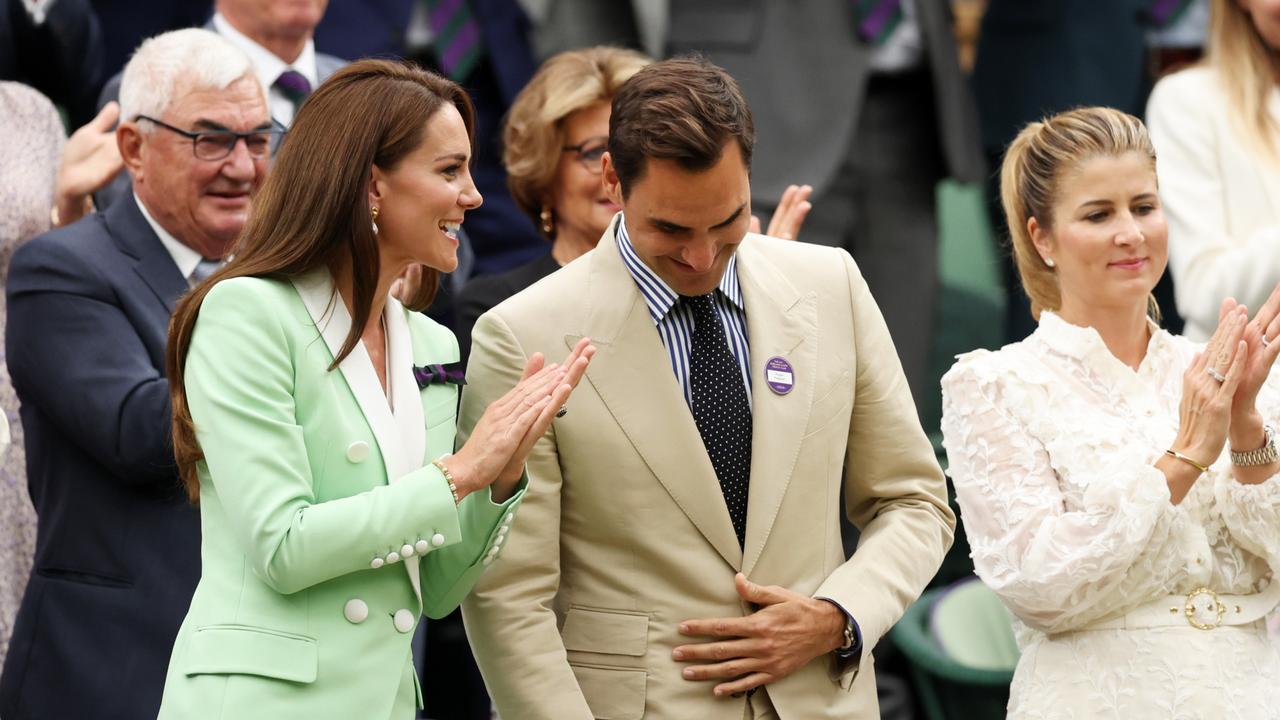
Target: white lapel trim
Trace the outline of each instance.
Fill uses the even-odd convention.
[[[396,300],[388,298],[385,315],[390,357],[388,378],[397,413],[393,414],[363,343],[359,341],[338,366],[375,438],[386,469],[388,483],[395,482],[422,466],[425,449],[425,422],[412,371],[412,345],[404,309]],[[352,325],[352,319],[345,305],[337,295],[328,270],[316,270],[291,280],[333,357],[337,356]],[[404,566],[421,605],[419,562],[406,558]]]

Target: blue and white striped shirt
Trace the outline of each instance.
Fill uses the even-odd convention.
[[[688,404],[692,403],[690,371],[691,344],[695,323],[691,308],[678,302],[680,296],[660,278],[638,257],[626,231],[625,218],[619,218],[616,235],[618,248],[624,264],[639,288],[669,356],[673,370]],[[731,353],[740,367],[749,404],[752,386],[749,367],[749,347],[746,328],[745,305],[737,277],[735,256],[731,257],[713,298]]]

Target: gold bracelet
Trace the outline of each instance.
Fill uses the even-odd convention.
[[[456,505],[460,504],[460,499],[458,495],[454,478],[451,472],[448,468],[442,461],[443,458],[439,458],[432,461],[432,464],[441,472],[448,484],[448,486]]]
[[[1166,455],[1173,457],[1190,465],[1202,473],[1208,471],[1208,466],[1202,464],[1182,454],[1171,449],[1165,451]]]

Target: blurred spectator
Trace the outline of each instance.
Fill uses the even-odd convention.
[[[66,142],[61,121],[51,102],[32,88],[16,83],[0,82],[0,125],[7,129],[6,142],[0,146],[0,337],[4,329],[6,304],[2,285],[13,253],[25,241],[48,230],[55,205],[62,225],[78,219],[85,211],[89,194],[118,171],[121,161],[111,128],[119,113],[113,102],[91,124],[79,130]],[[31,568],[36,536],[36,519],[27,488],[22,429],[18,414],[18,402],[0,353],[0,426],[4,426],[5,445],[11,436],[14,444],[0,461],[0,667],[7,653],[12,627]]]
[[[268,91],[268,105],[273,118],[286,129],[298,108],[312,89],[346,64],[341,58],[315,52],[312,35],[325,10],[327,0],[304,0],[287,3],[274,0],[217,0],[214,15],[203,27],[225,37],[249,56],[258,79]],[[105,208],[128,192],[129,179],[122,173],[116,181],[96,196],[99,206]],[[118,99],[121,77],[118,73],[106,83],[100,99],[101,104]]]
[[[482,207],[468,213],[464,229],[470,242],[476,274],[498,273],[519,266],[546,252],[534,225],[523,216],[507,190],[501,147],[502,119],[521,89],[528,83],[536,67],[529,40],[529,22],[517,0],[348,0],[334,3],[315,32],[318,48],[350,60],[371,56],[390,56],[408,58],[463,85],[475,104],[477,119],[472,174],[485,201]],[[439,317],[452,324],[450,311]]]
[[[1209,0],[1164,0],[1152,4],[1147,10],[1151,26],[1147,33],[1148,61],[1148,76],[1153,82],[1166,74],[1183,68],[1198,61],[1202,56],[1207,37],[1210,13]]]
[[[857,262],[888,325],[916,402],[937,389],[926,387],[937,291],[936,184],[946,176],[977,183],[984,172],[973,99],[959,68],[948,3],[943,0],[895,0],[851,3],[846,0],[799,0],[788,3],[735,4],[711,0],[686,0],[671,4],[666,27],[668,53],[701,52],[736,78],[752,105],[759,142],[753,162],[753,206],[765,214],[771,211],[788,184],[801,181],[813,186],[813,210],[805,222],[804,241],[847,249]],[[637,25],[645,12],[635,0]]]
[[[97,94],[105,78],[103,56],[103,34],[97,17],[87,0],[0,0],[0,79],[17,81],[35,88],[66,110],[74,126],[79,126],[94,116]]]
[[[608,201],[600,177],[602,157],[608,146],[610,103],[617,88],[651,60],[634,51],[604,46],[562,53],[548,60],[512,104],[504,132],[504,160],[513,197],[522,211],[538,225],[551,251],[513,270],[471,280],[458,298],[457,334],[464,362],[469,354],[471,328],[482,313],[593,248],[619,209]]]
[[[130,56],[143,40],[162,33],[182,28],[199,26],[207,22],[212,11],[212,0],[88,0],[98,15],[103,32],[104,51],[102,80],[112,77],[121,71]],[[58,4],[64,0],[52,0]]]
[[[213,271],[243,226],[252,196],[266,171],[271,125],[262,88],[246,54],[212,32],[188,28],[145,41],[125,69],[117,143],[133,181],[133,192],[104,212],[36,238],[14,252],[7,286],[9,310],[5,341],[9,371],[21,405],[32,502],[39,518],[34,565],[22,602],[0,684],[0,716],[7,718],[155,718],[173,641],[200,574],[199,518],[178,481],[170,439],[170,406],[164,359],[170,312],[191,283]]]
[[[1170,228],[1170,266],[1177,282],[1177,307],[1187,320],[1186,335],[1204,340],[1216,325],[1219,302],[1229,296],[1256,310],[1280,277],[1280,125],[1280,108],[1277,104],[1276,53],[1280,46],[1280,12],[1275,4],[1251,0],[1215,0],[1207,62],[1164,78],[1154,88],[1147,110],[1152,137],[1158,150],[1160,190]]]
[[[1167,0],[990,0],[983,17],[972,81],[979,109],[983,143],[990,167],[998,167],[1005,148],[1025,124],[1080,105],[1111,107],[1140,116],[1148,84],[1146,73],[1146,34],[1152,26],[1151,6],[1167,4]],[[1035,329],[1026,294],[1022,291],[1006,242],[1008,236],[995,173],[988,176],[988,208],[991,225],[1001,240],[1007,296],[1006,335],[1009,341],[1020,340]],[[1182,323],[1173,310],[1168,273],[1154,292],[1164,311],[1165,326],[1172,332],[1179,332]]]

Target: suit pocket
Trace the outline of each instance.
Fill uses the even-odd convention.
[[[315,681],[318,664],[318,650],[316,640],[305,636],[243,625],[213,625],[198,628],[188,642],[184,671],[187,676],[206,674],[228,674],[251,675],[307,684]]]
[[[627,670],[597,666],[570,665],[594,718],[598,720],[640,720],[644,717],[646,673],[642,670]]]
[[[562,635],[566,650],[573,651],[640,657],[645,654],[647,647],[649,616],[644,613],[571,607],[566,615]]]

